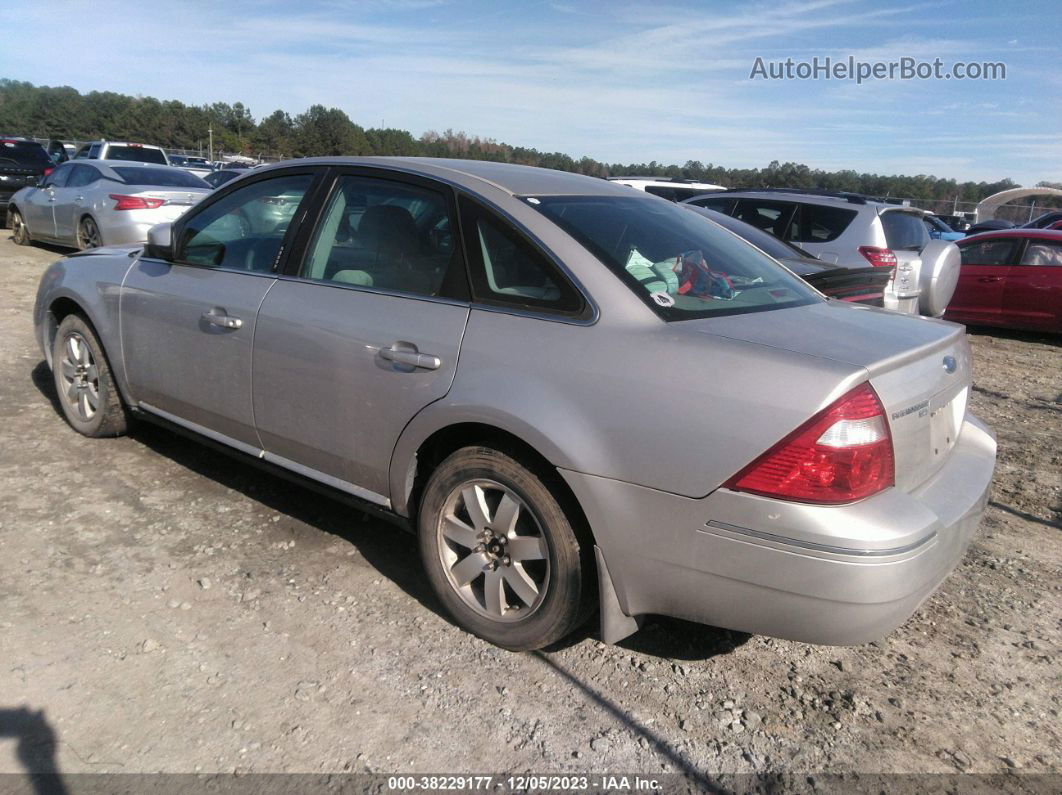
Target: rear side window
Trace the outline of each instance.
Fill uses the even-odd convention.
[[[802,204],[788,231],[787,240],[796,243],[823,243],[835,240],[846,230],[858,212],[848,208],[814,204]]]
[[[160,168],[119,166],[112,168],[125,184],[162,187],[185,188],[210,188],[208,184],[198,177],[185,171],[176,168],[158,169]]]
[[[24,141],[3,140],[0,144],[0,165],[15,166],[40,170],[50,167],[54,165],[44,148],[36,142]]]
[[[1030,240],[1021,261],[1021,265],[1036,266],[1051,266],[1058,267],[1062,266],[1062,243]]]
[[[432,296],[440,294],[455,249],[446,196],[436,191],[400,182],[360,176],[342,176],[332,195],[317,230],[302,272],[303,278]]]
[[[962,265],[1006,265],[1011,263],[1011,254],[1014,248],[1014,242],[1010,240],[990,240],[970,244],[960,247]]]
[[[886,240],[887,248],[894,250],[912,250],[919,251],[927,245],[929,241],[928,232],[920,216],[912,213],[896,211],[883,212],[880,217]]]
[[[113,160],[121,160],[135,162],[144,162],[168,165],[168,162],[162,150],[149,147],[112,145],[107,148],[106,159]]]
[[[74,166],[70,177],[67,182],[67,187],[80,187],[90,185],[99,179],[101,175],[97,169],[87,165],[79,164]]]
[[[474,301],[492,305],[576,315],[584,310],[584,302],[581,295],[552,263],[507,222],[463,196],[460,204],[466,247],[470,260],[470,275]]]

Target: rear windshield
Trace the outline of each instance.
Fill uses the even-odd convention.
[[[881,220],[888,248],[894,250],[911,250],[920,251],[929,241],[928,233],[920,215],[901,211],[889,211],[881,214]]]
[[[119,166],[112,169],[125,184],[131,185],[182,188],[209,188],[210,186],[200,178],[188,172],[175,168],[169,168],[131,167]]]
[[[164,165],[168,164],[164,152],[160,149],[148,147],[134,146],[110,145],[106,151],[106,159],[113,160],[121,160],[135,162],[155,163]]]
[[[526,201],[580,242],[664,319],[670,321],[758,311],[816,303],[822,300],[812,288],[760,251],[685,208],[640,197],[554,196],[550,197],[525,197]]]
[[[21,141],[3,140],[0,144],[0,165],[12,165],[29,168],[42,169],[50,167],[54,165],[44,148],[39,143],[28,141]]]

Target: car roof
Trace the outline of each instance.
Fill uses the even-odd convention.
[[[992,238],[1038,238],[1057,241],[1062,241],[1062,230],[1056,230],[1018,227],[996,230],[990,230],[966,237],[955,242],[960,245],[973,241],[977,241]]]
[[[302,165],[323,165],[380,167],[435,178],[474,190],[487,184],[515,196],[558,195],[581,195],[633,197],[629,186],[598,178],[550,169],[499,162],[457,159],[409,157],[319,157],[294,160],[259,167],[255,172]],[[657,197],[645,196],[646,200],[658,201]]]

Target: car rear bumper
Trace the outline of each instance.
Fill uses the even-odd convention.
[[[586,513],[610,573],[620,608],[625,615],[664,614],[727,628],[807,642],[838,645],[867,642],[883,636],[903,623],[961,560],[986,506],[995,460],[995,438],[985,426],[969,415],[948,463],[911,494],[894,489],[846,506],[820,506],[792,503],[721,489],[702,499],[690,499],[621,482],[561,470]]]

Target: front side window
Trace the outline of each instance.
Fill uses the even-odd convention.
[[[796,209],[796,205],[786,202],[756,199],[739,199],[731,215],[759,229],[782,239],[787,239],[788,229]]]
[[[1036,266],[1047,266],[1062,267],[1062,243],[1030,240],[1021,261],[1021,265]]]
[[[989,240],[965,245],[960,247],[962,265],[1009,265],[1014,244],[1012,240]]]
[[[400,182],[360,176],[343,176],[333,191],[312,242],[301,274],[303,278],[433,296],[440,293],[454,250],[453,232],[445,195],[437,191]]]
[[[176,260],[187,264],[266,273],[272,271],[290,223],[315,177],[310,173],[260,180],[238,189],[191,216],[180,228],[176,249]]]
[[[686,208],[638,198],[603,196],[551,196],[528,199],[529,203],[581,243],[663,318],[669,321],[766,310],[816,303],[823,300],[810,286],[754,247]]]

